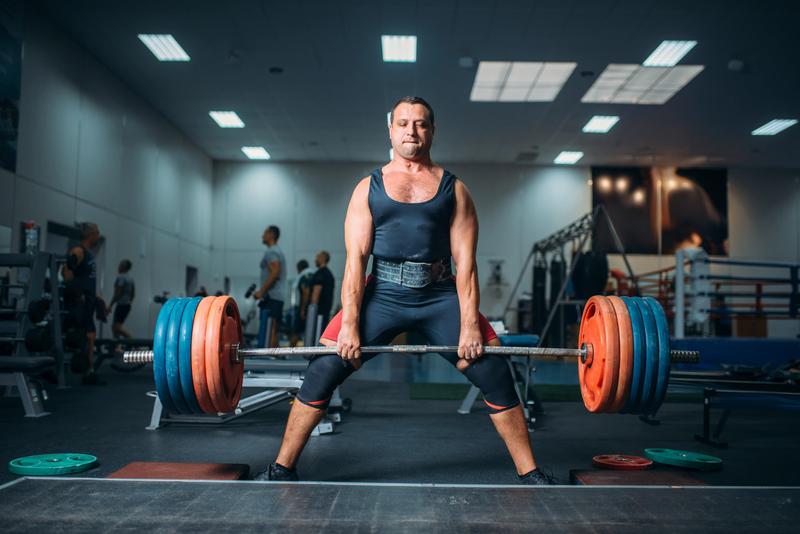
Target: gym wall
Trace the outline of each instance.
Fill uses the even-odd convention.
[[[199,268],[200,283],[210,288],[215,286],[210,278],[211,193],[212,171],[210,159],[74,42],[42,17],[30,17],[23,52],[21,113],[17,173],[0,172],[0,187],[4,192],[0,206],[0,224],[13,228],[12,250],[17,250],[19,221],[33,219],[43,227],[43,248],[47,248],[47,220],[69,225],[77,221],[90,220],[98,223],[105,238],[105,271],[101,290],[107,300],[112,297],[117,264],[125,256],[133,261],[137,295],[129,325],[136,335],[147,336],[159,308],[152,303],[152,294],[166,290],[179,295],[183,290],[186,263]]]

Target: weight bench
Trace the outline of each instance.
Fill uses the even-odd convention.
[[[26,417],[42,417],[50,414],[44,410],[43,402],[46,398],[46,392],[40,389],[37,383],[30,379],[29,375],[42,372],[54,366],[56,362],[55,358],[47,356],[26,357],[14,356],[0,357],[0,385],[6,385],[6,396],[14,396],[11,389],[15,387],[24,407]]]

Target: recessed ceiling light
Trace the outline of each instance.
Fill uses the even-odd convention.
[[[382,35],[382,50],[384,62],[416,62],[417,54],[417,37],[413,35]]]
[[[642,65],[648,67],[673,67],[693,48],[697,45],[697,41],[687,41],[665,40],[659,45],[643,63]]]
[[[222,128],[243,128],[245,125],[239,116],[233,111],[210,111],[209,114],[214,121]]]
[[[750,132],[753,136],[769,136],[774,135],[796,124],[799,121],[792,119],[775,119]]]
[[[585,133],[607,133],[619,120],[619,116],[593,116],[581,130]]]
[[[470,97],[470,101],[533,102],[550,102],[554,100],[575,68],[577,63],[567,62],[513,62],[481,61],[478,67],[473,84]]]
[[[581,103],[606,103],[652,105],[660,105],[665,103],[684,87],[705,68],[701,65],[692,65],[669,67],[645,67],[634,64],[609,64],[582,98]]]
[[[264,147],[258,146],[245,146],[240,149],[249,159],[256,160],[266,160],[270,159],[270,155]]]
[[[143,44],[152,52],[159,61],[190,61],[190,57],[177,42],[171,34],[139,34],[138,37]]]
[[[561,164],[570,165],[574,164],[581,159],[585,154],[581,151],[563,151],[555,158],[554,163],[557,164]]]

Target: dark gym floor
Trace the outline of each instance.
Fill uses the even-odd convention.
[[[19,398],[0,397],[0,421],[2,425],[0,484],[16,478],[4,466],[15,457],[52,452],[79,452],[97,455],[101,465],[83,476],[103,477],[133,461],[188,461],[250,464],[252,470],[260,470],[276,454],[289,406],[285,402],[218,426],[168,426],[155,431],[147,431],[153,400],[144,393],[154,388],[149,368],[126,375],[104,367],[102,376],[109,384],[95,387],[81,386],[75,376],[69,389],[48,388],[49,400],[45,405],[52,415],[36,419],[25,418]],[[298,468],[303,480],[334,481],[481,484],[515,484],[514,468],[483,407],[478,402],[471,415],[457,415],[458,400],[410,400],[408,383],[350,380],[342,389],[344,395],[353,399],[353,408],[335,428],[335,433],[311,438]],[[717,455],[724,460],[724,468],[718,472],[689,474],[712,485],[796,485],[800,479],[800,465],[796,460],[800,447],[800,429],[796,412],[743,411],[732,414],[723,436],[730,444],[729,449],[715,449],[692,440],[701,429],[702,408],[700,403],[665,403],[660,414],[661,426],[650,426],[629,415],[592,415],[577,402],[550,402],[532,437],[538,462],[567,484],[570,469],[591,468],[591,457],[603,453],[642,454],[647,447],[685,449]]]

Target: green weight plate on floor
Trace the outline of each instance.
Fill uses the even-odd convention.
[[[630,297],[622,297],[623,302],[625,303],[628,310],[631,322],[633,343],[633,355],[632,376],[629,396],[622,411],[624,413],[636,413],[638,409],[644,377],[645,336],[642,316],[637,306]]]
[[[176,413],[176,408],[172,400],[168,384],[166,368],[166,358],[165,354],[167,333],[171,312],[178,300],[177,298],[173,298],[164,303],[158,315],[154,332],[153,350],[154,354],[153,367],[154,378],[157,392],[160,401],[162,405],[167,412]]]
[[[694,452],[670,449],[654,448],[645,449],[645,456],[655,462],[663,464],[702,470],[715,470],[722,468],[722,459],[717,457]]]
[[[649,406],[645,408],[647,415],[653,415],[657,413],[665,397],[667,391],[671,364],[669,342],[670,344],[669,327],[665,313],[660,303],[655,299],[651,297],[644,297],[643,302],[648,305],[653,314],[657,328],[658,346],[658,369],[654,395]]]
[[[167,328],[167,332],[165,346],[165,366],[168,388],[173,402],[178,412],[182,414],[187,414],[191,413],[189,408],[184,398],[180,376],[179,353],[179,343],[182,315],[189,298],[180,298],[173,307],[170,316]]]
[[[98,463],[97,457],[91,455],[78,453],[56,453],[52,454],[37,455],[18,458],[10,461],[8,465],[9,471],[18,475],[31,476],[51,476],[78,473],[94,468]]]
[[[195,394],[192,376],[191,345],[193,324],[198,304],[201,300],[201,297],[196,297],[189,300],[184,309],[181,320],[178,348],[178,356],[180,371],[180,381],[184,399],[191,413],[199,414],[204,413],[198,404]]]
[[[643,363],[643,377],[641,389],[641,394],[637,411],[645,414],[654,397],[658,368],[658,343],[657,326],[652,312],[649,306],[640,298],[635,297],[631,299],[638,308],[642,318],[644,336]]]

